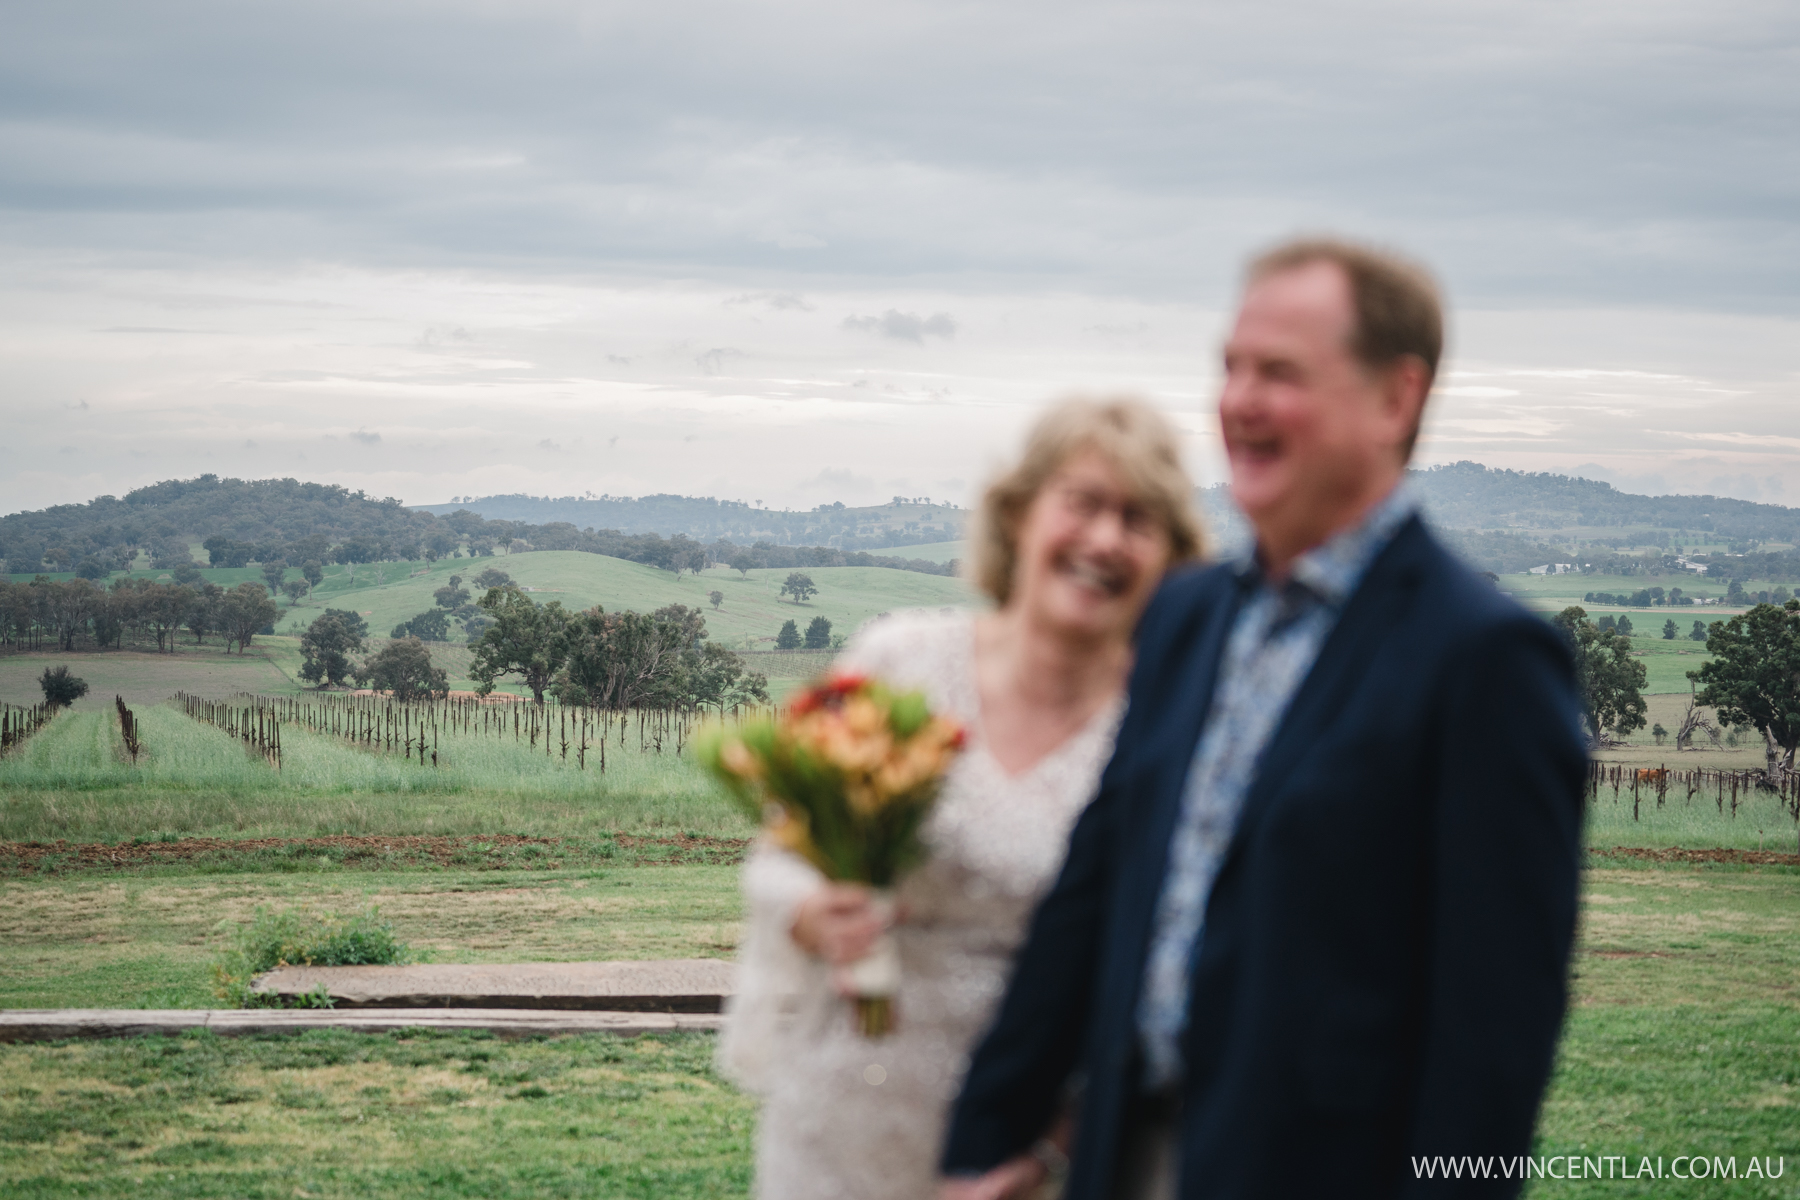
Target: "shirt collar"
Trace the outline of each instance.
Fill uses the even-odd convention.
[[[1347,602],[1372,562],[1406,520],[1419,510],[1419,500],[1411,487],[1403,480],[1356,525],[1337,534],[1295,559],[1288,586],[1299,586],[1336,608]],[[1241,581],[1251,586],[1266,585],[1266,577],[1256,558],[1254,545],[1237,566]]]

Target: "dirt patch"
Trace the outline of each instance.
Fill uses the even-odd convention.
[[[614,835],[586,839],[495,834],[463,836],[325,836],[309,838],[193,838],[115,843],[0,842],[0,876],[118,870],[161,865],[215,866],[227,869],[281,869],[309,859],[360,869],[474,868],[479,869],[555,869],[592,863],[736,863],[742,861],[749,839],[678,835],[669,837]]]
[[[1770,851],[1757,851],[1737,849],[1642,848],[1617,846],[1610,849],[1593,848],[1591,854],[1598,857],[1631,858],[1666,863],[1718,863],[1744,865],[1800,866],[1800,854],[1787,854]]]

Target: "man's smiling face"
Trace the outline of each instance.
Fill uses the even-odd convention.
[[[1348,281],[1340,267],[1321,260],[1265,276],[1251,283],[1224,351],[1225,378],[1219,409],[1222,436],[1231,470],[1233,496],[1263,539],[1302,550],[1342,527],[1396,482],[1405,456],[1403,447],[1419,412],[1417,403],[1397,404],[1393,379],[1362,364],[1351,351],[1355,313]]]

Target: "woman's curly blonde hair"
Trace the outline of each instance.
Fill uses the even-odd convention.
[[[1192,484],[1180,462],[1177,434],[1165,417],[1147,403],[1134,397],[1071,398],[1052,407],[1034,424],[1019,462],[990,483],[983,495],[972,536],[972,576],[976,584],[1001,607],[1011,598],[1017,564],[1017,537],[1022,517],[1047,480],[1074,455],[1091,448],[1106,457],[1118,470],[1135,498],[1159,518],[1170,539],[1172,564],[1201,556],[1204,538],[1191,504]]]

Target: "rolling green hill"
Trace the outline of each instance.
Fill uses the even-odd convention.
[[[794,618],[802,629],[819,614],[831,619],[835,632],[849,633],[870,616],[899,608],[957,606],[974,603],[974,592],[960,579],[880,568],[848,567],[806,569],[820,591],[807,604],[797,605],[777,595],[787,569],[751,570],[746,578],[723,567],[683,576],[611,557],[572,551],[547,551],[476,560],[459,559],[425,563],[376,564],[359,567],[354,582],[342,568],[331,568],[322,584],[296,608],[283,607],[277,632],[297,633],[329,606],[363,613],[372,633],[384,637],[394,625],[434,606],[432,593],[456,573],[468,578],[490,564],[506,571],[539,602],[560,601],[565,608],[648,611],[674,603],[705,609],[709,634],[723,644],[749,649],[760,640],[771,644],[783,621]],[[707,598],[712,589],[724,593],[722,608],[714,611]]]

